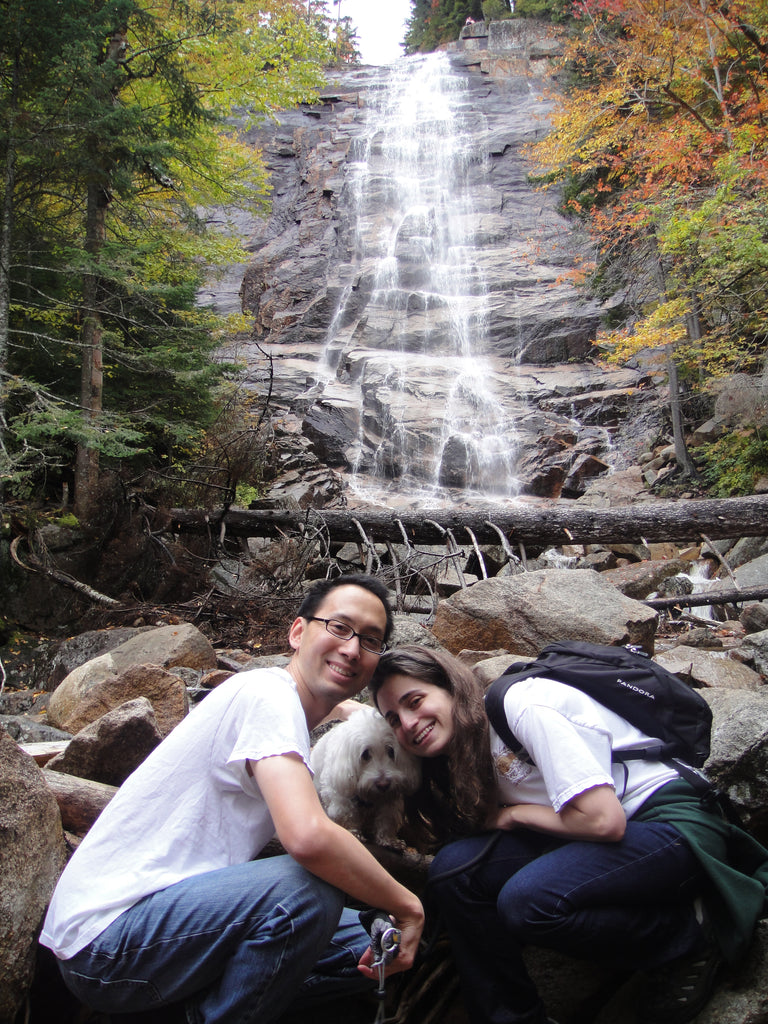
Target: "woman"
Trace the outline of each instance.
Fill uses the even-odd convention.
[[[697,1015],[710,996],[721,957],[737,960],[745,951],[755,925],[767,906],[768,853],[749,836],[702,807],[700,796],[670,766],[648,760],[613,765],[612,751],[641,747],[647,738],[629,723],[572,687],[548,679],[527,679],[510,687],[503,705],[510,727],[525,750],[515,757],[487,723],[481,686],[471,670],[452,656],[422,647],[402,647],[382,656],[370,685],[374,700],[405,749],[425,759],[422,785],[408,810],[424,844],[441,845],[430,870],[429,887],[450,936],[471,1024],[546,1024],[548,1018],[520,954],[527,943],[615,966],[648,972],[639,1020],[645,1024],[682,1024]]]

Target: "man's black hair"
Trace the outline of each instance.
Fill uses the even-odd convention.
[[[307,619],[315,615],[320,605],[328,593],[340,586],[357,586],[368,591],[380,599],[385,609],[386,615],[386,625],[383,639],[387,642],[394,628],[393,612],[390,605],[388,589],[380,579],[363,573],[353,573],[319,581],[312,586],[303,599],[297,613],[298,616]]]

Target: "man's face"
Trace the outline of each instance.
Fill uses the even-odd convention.
[[[378,655],[362,648],[358,635],[344,641],[329,633],[324,622],[297,618],[291,627],[289,641],[295,653],[291,661],[289,669],[299,685],[300,692],[304,691],[314,700],[322,702],[329,710],[337,703],[360,692],[368,684],[378,662]],[[380,599],[364,588],[354,585],[340,585],[327,594],[314,614],[319,618],[335,620],[351,627],[357,633],[383,640],[386,629],[386,611]]]

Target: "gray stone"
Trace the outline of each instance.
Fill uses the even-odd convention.
[[[768,840],[768,688],[745,691],[718,687],[703,689],[701,693],[713,709],[713,724],[710,756],[704,767],[707,775],[731,797],[747,824],[765,845]]]
[[[602,573],[610,569],[616,568],[617,560],[615,553],[609,550],[588,552],[577,564],[577,568],[591,569]]]
[[[475,674],[480,681],[485,689],[506,670],[513,661],[520,661],[533,660],[533,657],[525,658],[519,655],[512,656],[508,653],[493,655],[495,656],[478,660],[473,666],[473,670]]]
[[[762,681],[759,674],[735,659],[727,651],[715,651],[692,647],[682,644],[675,647],[670,651],[659,654],[656,659],[665,668],[699,687],[714,687],[745,690],[757,689],[761,687]]]
[[[705,626],[697,628],[689,629],[676,641],[672,643],[670,649],[681,644],[688,647],[723,650],[724,646],[722,639],[715,634],[710,628]]]
[[[34,690],[3,690],[0,694],[0,714],[5,715],[17,715],[29,711],[34,704],[37,696]]]
[[[639,600],[647,598],[650,594],[659,589],[669,577],[675,577],[690,567],[681,559],[650,560],[635,561],[631,564],[608,570],[601,573],[604,579],[614,585],[626,596]],[[624,550],[628,553],[638,550],[634,545],[612,545],[611,548],[620,558]]]
[[[735,569],[733,575],[738,585],[743,588],[764,586],[768,586],[768,552],[739,566]]]
[[[393,647],[409,644],[418,644],[438,650],[442,646],[433,635],[424,616],[407,614],[396,612],[394,616],[394,628],[391,643]]]
[[[768,553],[768,537],[741,537],[728,552],[725,559],[726,563],[731,569],[735,569]]]
[[[768,680],[768,628],[747,635],[744,639],[742,645],[743,650],[751,660],[757,672]],[[762,602],[760,607],[767,607]]]
[[[0,715],[0,724],[14,740],[20,743],[45,742],[69,739],[72,733],[33,720],[21,714],[19,715]]]
[[[692,594],[694,587],[693,583],[690,578],[684,575],[672,575],[663,579],[659,584],[657,592],[660,597],[678,597]]]
[[[612,473],[606,476],[599,477],[588,486],[585,492],[578,500],[582,504],[598,508],[606,508],[630,503],[643,498],[650,498],[639,466],[631,466]]]

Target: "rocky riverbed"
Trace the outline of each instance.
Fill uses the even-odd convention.
[[[7,1021],[23,1011],[28,992],[37,1008],[46,983],[45,962],[35,963],[34,937],[49,894],[67,854],[124,777],[209,688],[232,673],[264,663],[258,637],[272,636],[280,651],[267,659],[286,659],[273,616],[265,620],[262,634],[257,610],[245,626],[246,644],[216,647],[192,622],[135,619],[130,626],[92,631],[29,652],[0,696],[0,777],[3,781],[2,828],[12,838],[0,883],[1,918],[13,927],[0,936],[2,990]],[[657,660],[701,689],[712,706],[715,723],[708,772],[732,797],[755,833],[768,839],[768,696],[768,608],[756,602],[720,622],[679,609],[661,618],[641,600],[668,580],[683,579],[684,552],[625,545],[603,553],[617,564],[598,573],[594,567],[595,552],[559,551],[558,558],[570,560],[571,568],[551,568],[544,559],[462,587],[448,575],[435,583],[441,594],[435,616],[398,614],[395,643],[417,642],[446,647],[471,662],[480,679],[490,682],[514,657],[533,655],[545,642],[569,637],[607,643],[638,642],[655,651]],[[608,1001],[595,1017],[596,1024],[634,1024],[632,987],[612,996],[614,980],[591,967],[531,952],[531,966],[559,1024],[575,1024],[587,1001]],[[763,932],[759,932],[749,961],[727,975],[701,1021],[710,1024],[755,1024],[768,978]],[[746,538],[735,545],[720,541],[710,560],[737,582],[764,572],[766,540]],[[345,1006],[337,1019],[364,1024],[370,1008]],[[462,1020],[454,992],[440,1019]],[[383,850],[388,865],[413,876],[413,864],[399,863]],[[84,1020],[80,1007],[56,1017],[62,1023]],[[433,1001],[446,975],[424,983]],[[48,1024],[50,1010],[37,1010],[32,1022]],[[337,552],[349,569],[352,551]],[[54,748],[34,747],[45,738]]]

